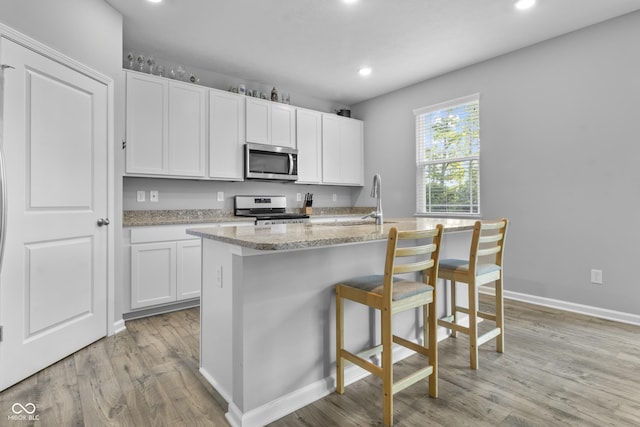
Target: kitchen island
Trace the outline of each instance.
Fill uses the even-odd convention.
[[[455,219],[409,218],[388,220],[383,226],[360,220],[351,223],[301,224],[189,229],[188,233],[202,238],[201,348],[200,359],[200,372],[229,403],[227,418],[232,426],[262,426],[329,394],[334,390],[335,362],[335,314],[334,285],[341,280],[355,276],[382,273],[389,229],[395,225],[398,229],[429,229],[442,222],[446,228],[441,256],[446,256],[447,240],[452,232],[471,230],[475,221]],[[376,333],[378,317],[367,308],[356,304],[345,304],[345,343],[356,351],[378,341]],[[408,337],[418,340],[421,336],[419,312],[409,311],[394,318],[394,329]],[[367,372],[351,365],[346,372],[346,384],[365,376]],[[444,306],[440,295],[437,299],[440,311]]]

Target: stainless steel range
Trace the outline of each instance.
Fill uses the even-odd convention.
[[[246,196],[235,196],[235,216],[254,217],[257,225],[289,224],[292,223],[303,223],[309,221],[309,216],[305,214],[286,212],[286,196]]]

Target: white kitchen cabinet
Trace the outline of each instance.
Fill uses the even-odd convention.
[[[176,285],[176,298],[179,302],[181,300],[200,297],[201,289],[201,239],[195,240],[186,240],[176,242],[177,249],[176,254],[176,274],[177,278]]]
[[[286,104],[271,103],[271,143],[272,145],[296,148],[296,121],[295,112],[296,108]]]
[[[163,78],[147,76],[140,73],[127,72],[126,91],[126,134],[127,138],[126,159],[126,172],[144,174],[167,174],[169,165],[168,156],[168,80]]]
[[[176,301],[176,255],[177,249],[176,242],[162,242],[131,245],[131,308],[138,308],[167,303]]]
[[[246,141],[249,142],[265,144],[270,144],[271,124],[271,102],[266,100],[246,98]]]
[[[355,119],[346,118],[330,114],[322,113],[322,180],[324,184],[343,185],[364,185],[364,164],[363,122]]]
[[[322,181],[322,113],[311,110],[297,108],[296,113],[296,137],[298,153],[298,178],[297,183],[312,184],[320,184]]]
[[[136,310],[153,306],[162,309],[165,305],[174,304],[184,300],[197,300],[201,293],[201,239],[186,233],[186,229],[205,227],[252,226],[253,222],[243,221],[237,222],[202,224],[150,226],[134,227],[127,231],[131,251],[130,260],[130,283],[131,309]]]
[[[296,144],[295,131],[296,127],[295,118],[295,107],[285,104],[281,104],[265,100],[246,97],[246,141],[248,142],[281,146],[295,148]]]
[[[169,80],[164,78],[133,72],[127,72],[126,109],[126,172],[130,174],[184,176],[193,177],[205,177],[206,122],[206,103],[207,89],[199,86]]]
[[[205,177],[205,157],[207,117],[206,112],[207,89],[191,84],[169,81],[169,105],[168,110],[169,118],[168,122],[169,134],[169,164],[168,175],[201,177]]]
[[[243,180],[243,158],[245,115],[244,97],[237,94],[211,89],[209,95],[209,178],[232,180]]]
[[[186,234],[186,229],[195,226],[179,225],[174,226],[164,226],[135,228],[131,230],[131,308],[135,309],[180,301],[199,297],[201,284],[201,239]]]

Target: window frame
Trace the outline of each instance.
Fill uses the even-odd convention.
[[[416,175],[416,216],[433,217],[448,217],[477,218],[481,218],[481,196],[480,157],[481,153],[480,106],[480,93],[475,93],[470,95],[465,96],[434,104],[413,110],[414,116],[415,135]],[[418,118],[422,115],[450,108],[456,107],[474,102],[478,102],[478,154],[476,155],[447,158],[435,160],[428,160],[424,159],[424,155],[420,156],[421,151],[425,147],[419,140],[418,125]],[[426,202],[424,194],[426,182],[425,177],[425,168],[431,165],[440,165],[450,163],[459,163],[472,161],[476,160],[478,165],[477,178],[477,212],[428,212],[426,208]]]

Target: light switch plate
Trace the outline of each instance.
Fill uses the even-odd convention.
[[[224,192],[220,191],[218,192],[217,193],[217,201],[222,202],[224,201]]]
[[[145,202],[146,198],[146,194],[144,190],[138,190],[137,193],[137,202]]]

